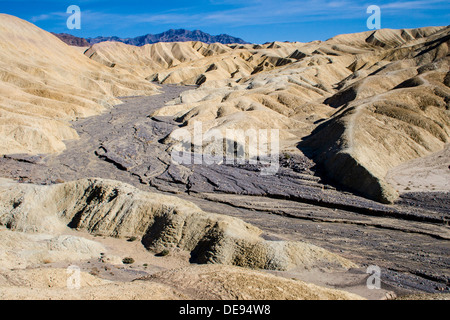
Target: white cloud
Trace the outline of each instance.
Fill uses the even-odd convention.
[[[438,4],[445,3],[449,4],[448,3],[447,1],[437,0],[421,0],[417,1],[398,1],[385,4],[381,6],[384,9],[433,9]]]
[[[82,11],[83,23],[97,26],[127,26],[145,23],[171,25],[185,25],[193,28],[206,26],[223,25],[238,27],[256,25],[267,25],[279,23],[289,23],[349,19],[358,17],[365,18],[367,6],[374,3],[364,3],[353,0],[314,0],[310,1],[288,0],[249,0],[245,1],[237,0],[209,0],[211,4],[206,11],[204,7],[195,12],[195,7],[174,9],[165,12],[132,14],[108,13],[93,11]],[[394,13],[400,10],[431,9],[437,5],[448,6],[448,2],[444,0],[408,0],[404,1],[379,1],[384,14]],[[46,20],[59,19],[68,15],[65,13],[55,12],[32,17],[30,21],[35,22]],[[233,5],[234,8],[225,10],[217,10],[216,5]]]

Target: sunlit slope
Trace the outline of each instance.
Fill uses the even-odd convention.
[[[140,47],[128,45],[117,42],[103,42],[92,46],[85,54],[92,59],[115,69],[123,69],[154,81],[167,84],[179,83],[180,84],[197,85],[213,81],[231,79],[237,80],[265,70],[269,70],[279,66],[288,64],[296,61],[297,56],[289,57],[301,43],[275,43],[263,45],[239,45],[207,44],[199,42],[183,42],[150,44]]]
[[[0,133],[2,140],[0,147],[0,154],[23,153],[41,153],[58,152],[65,148],[63,141],[76,138],[78,134],[69,126],[68,121],[81,117],[92,116],[120,102],[116,97],[131,95],[147,95],[156,93],[156,87],[142,79],[123,71],[111,69],[89,59],[80,52],[68,46],[52,35],[27,22],[12,16],[0,14]]]
[[[313,135],[300,144],[302,149],[310,152],[326,169],[329,175],[342,184],[380,201],[390,202],[396,199],[397,191],[384,180],[388,170],[399,164],[443,149],[450,137],[450,122],[449,103],[450,99],[449,78],[449,38],[450,31],[447,27],[427,37],[412,40],[397,47],[385,49],[358,57],[350,67],[354,73],[336,86],[340,90],[324,102],[336,109],[336,114],[327,122],[318,127]],[[378,38],[385,38],[381,32]]]
[[[449,138],[449,65],[448,50],[449,28],[438,27],[407,30],[382,30],[351,35],[342,35],[323,42],[300,44],[290,47],[286,44],[272,44],[292,51],[287,57],[296,57],[295,61],[241,78],[206,82],[198,89],[183,93],[178,101],[173,101],[153,115],[170,115],[185,125],[183,129],[193,130],[195,121],[202,121],[204,131],[218,129],[224,132],[227,128],[240,129],[279,129],[283,150],[292,151],[295,145],[312,157],[325,169],[325,173],[337,182],[368,197],[389,203],[397,198],[397,191],[383,180],[389,169],[403,162],[442,150]]]

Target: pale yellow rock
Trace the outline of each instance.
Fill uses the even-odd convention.
[[[194,204],[174,197],[144,192],[123,183],[108,180],[90,179],[50,186],[25,185],[2,179],[0,183],[0,300],[16,299],[29,300],[37,299],[68,300],[167,300],[238,299],[242,300],[307,299],[358,300],[362,298],[354,294],[278,277],[263,272],[231,266],[235,265],[255,269],[286,270],[292,268],[332,270],[346,270],[357,265],[339,256],[307,243],[263,240],[259,229],[236,218],[203,212]],[[62,234],[69,233],[68,226],[103,236],[124,237],[134,235],[142,238],[142,243],[150,249],[176,248],[190,252],[191,258],[206,265],[193,264],[189,267],[164,271],[147,278],[131,282],[117,282],[104,280],[85,272],[79,272],[79,289],[67,285],[72,272],[52,264],[76,265],[83,261],[96,259],[101,263],[114,263],[114,258],[102,244],[76,236]]]
[[[39,265],[57,262],[65,262],[85,260],[99,257],[101,253],[107,251],[101,244],[80,237],[54,234],[53,235],[40,233],[33,234],[0,229],[0,269],[23,269]]]
[[[159,282],[177,288],[177,290],[190,295],[198,299],[213,300],[217,299],[232,300],[362,300],[361,296],[338,290],[330,289],[306,283],[302,281],[282,278],[265,273],[236,267],[231,267],[216,265],[207,265],[203,266],[197,266],[163,272],[149,277],[148,281]]]
[[[287,279],[264,273],[241,268],[216,265],[205,265],[167,271],[156,274],[145,280],[140,280],[129,283],[108,282],[84,273],[81,274],[81,288],[77,290],[64,289],[64,269],[30,270],[23,272],[16,272],[2,275],[8,277],[17,275],[20,279],[13,286],[10,281],[7,285],[1,283],[2,274],[0,274],[0,299],[5,300],[13,299],[30,300],[38,299],[45,300],[163,300],[303,300],[364,300],[360,296],[343,291],[321,287],[300,281]]]
[[[17,287],[23,288],[42,289],[54,288],[55,289],[67,289],[68,285],[68,280],[74,273],[70,269],[48,268],[37,268],[33,269],[29,268],[30,269],[21,269],[4,272],[0,274],[0,287],[6,288]],[[95,287],[108,285],[113,282],[98,278],[88,273],[79,271],[79,283],[75,283],[81,287]],[[73,285],[74,283],[69,283],[69,285]]]
[[[157,87],[127,72],[113,69],[88,59],[81,51],[67,45],[51,34],[42,30],[28,22],[6,14],[0,14],[0,135],[2,139],[0,154],[25,153],[33,154],[59,152],[65,149],[64,140],[77,139],[77,134],[70,126],[68,121],[98,114],[119,103],[118,96],[149,95],[157,93]]]
[[[329,177],[361,194],[379,201],[390,203],[398,197],[398,191],[386,181],[385,177],[390,169],[412,159],[423,157],[443,149],[450,137],[450,117],[448,107],[450,94],[448,73],[449,67],[449,27],[432,27],[416,29],[394,30],[389,29],[335,37],[327,41],[304,44],[291,44],[291,50],[297,50],[289,55],[300,59],[296,62],[266,70],[260,70],[257,74],[237,80],[229,79],[228,83],[220,82],[205,83],[198,89],[185,92],[178,98],[152,115],[172,116],[185,125],[174,132],[165,141],[176,149],[185,138],[194,136],[195,123],[201,122],[204,137],[218,130],[225,137],[227,129],[278,129],[280,133],[280,152],[296,150],[297,146],[324,167]],[[289,48],[289,44],[275,43],[255,51]],[[254,156],[263,150],[248,150],[248,157]]]
[[[4,182],[0,187],[0,224],[16,232],[55,233],[67,232],[69,227],[87,231],[96,235],[124,238],[134,236],[142,239],[144,246],[157,252],[165,248],[177,248],[190,252],[193,260],[199,263],[215,263],[260,269],[285,270],[296,268],[348,269],[357,266],[350,261],[328,251],[310,244],[298,242],[278,242],[263,240],[261,230],[237,218],[204,212],[190,202],[169,196],[143,192],[129,185],[115,181],[95,179],[88,179],[51,186],[37,186]],[[70,238],[51,241],[53,251],[70,251],[84,245]],[[87,248],[83,251],[90,252]]]

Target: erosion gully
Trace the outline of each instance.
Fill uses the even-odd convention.
[[[382,268],[383,284],[399,292],[420,291],[434,293],[450,292],[450,243],[448,193],[433,194],[433,204],[426,200],[431,196],[418,193],[399,200],[395,205],[384,205],[336,188],[324,182],[313,161],[300,154],[293,154],[280,158],[280,171],[274,176],[263,176],[256,165],[177,165],[172,162],[169,146],[162,142],[174,128],[184,125],[168,117],[152,117],[151,113],[193,87],[163,85],[161,94],[148,97],[124,97],[123,103],[100,115],[72,122],[72,126],[79,132],[80,140],[66,141],[67,149],[59,154],[30,156],[26,155],[10,155],[0,158],[0,176],[22,182],[46,185],[85,178],[99,178],[116,180],[128,183],[142,190],[174,195],[193,202],[206,211],[238,217],[262,229],[267,239],[305,241],[337,253],[363,266],[376,265]]]

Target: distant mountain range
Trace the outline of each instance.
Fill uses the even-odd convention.
[[[72,35],[64,33],[58,34],[54,33],[52,34],[58,37],[58,38],[67,44],[71,46],[85,47],[89,47],[91,45],[90,44],[86,39],[82,38],[76,37]]]
[[[66,34],[54,34],[59,38],[66,43],[73,46],[79,46],[83,47],[92,45],[98,43],[108,41],[120,42],[131,45],[138,46],[143,46],[148,44],[152,44],[160,42],[176,42],[199,41],[206,43],[239,44],[248,44],[244,40],[225,34],[218,35],[214,36],[199,30],[190,31],[183,29],[172,29],[159,34],[149,34],[133,38],[121,38],[113,36],[111,37],[81,38]]]

